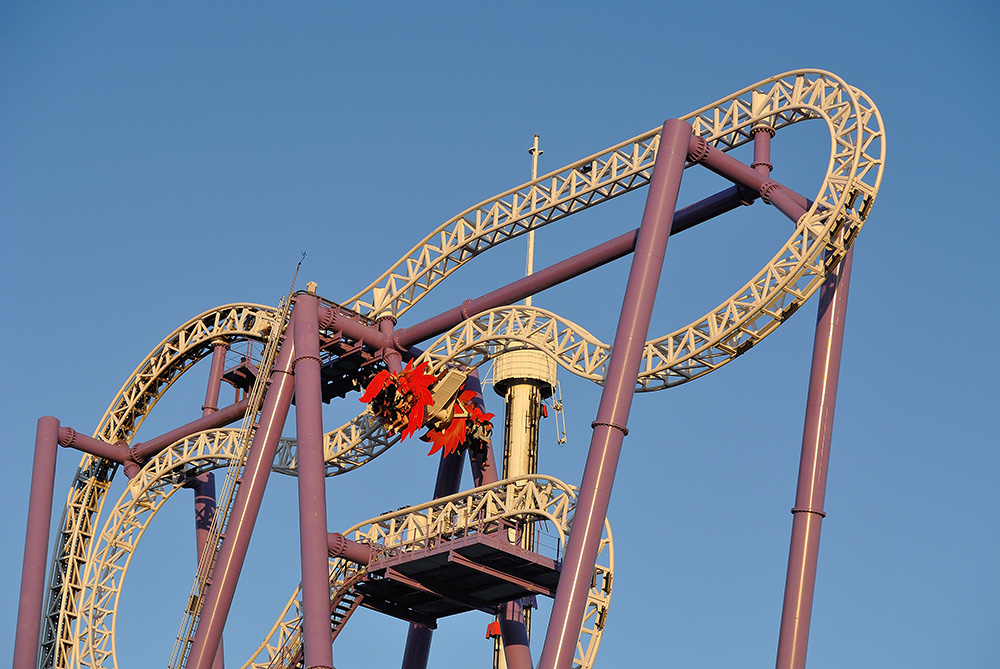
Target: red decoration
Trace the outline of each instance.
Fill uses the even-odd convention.
[[[489,623],[486,630],[486,639],[501,637],[501,631],[500,624],[498,621],[494,621]]]
[[[469,389],[460,394],[455,403],[453,418],[442,430],[430,430],[420,439],[434,443],[428,455],[432,455],[443,448],[445,456],[460,450],[485,451],[492,434],[492,425],[490,421],[495,415],[485,413],[473,402],[477,394]]]
[[[411,361],[401,373],[395,374],[383,369],[373,377],[360,400],[369,404],[373,412],[391,434],[400,432],[403,438],[408,438],[424,425],[426,409],[433,406],[433,398],[429,387],[439,380],[433,375],[426,372],[427,362],[422,363],[414,368]],[[424,441],[432,442],[431,455],[443,449],[445,455],[467,449],[477,452],[485,452],[492,435],[492,414],[484,413],[474,401],[476,393],[470,389],[462,392],[454,402],[451,419],[443,425],[437,424],[420,438]]]
[[[373,411],[390,433],[401,432],[403,439],[411,436],[423,425],[425,408],[434,404],[429,388],[437,379],[434,375],[426,373],[427,361],[414,368],[412,362],[407,364],[406,368],[398,375],[385,370],[380,371],[371,381],[360,401],[370,404]]]

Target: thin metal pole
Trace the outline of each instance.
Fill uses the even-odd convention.
[[[207,669],[211,666],[218,647],[268,479],[278,443],[289,409],[294,385],[291,368],[294,357],[294,322],[285,331],[277,360],[274,365],[259,420],[243,471],[243,483],[238,489],[226,531],[213,572],[213,580],[208,584],[203,607],[186,666],[190,669]]]
[[[292,314],[296,353],[294,364],[296,409],[296,429],[298,449],[298,490],[302,584],[304,663],[305,669],[333,669],[331,635],[330,592],[327,535],[327,525],[322,415],[321,363],[319,341],[319,298],[310,293],[297,296]]]
[[[400,353],[397,349],[388,346],[385,350],[384,359],[387,370],[394,374],[400,374],[403,368],[402,363],[402,357]],[[380,317],[377,321],[378,331],[390,341],[393,341],[394,335],[395,319],[387,315]]]
[[[531,229],[528,233],[527,238],[527,255],[525,277],[529,276],[533,274],[534,248],[535,230]],[[531,176],[531,182],[537,178],[538,158],[543,151],[539,150],[539,137],[536,133],[533,140],[533,145],[529,152],[532,157]],[[532,306],[532,298],[530,295],[525,298],[525,306]]]
[[[569,669],[572,663],[599,546],[636,381],[674,213],[692,128],[689,124],[673,119],[664,123],[635,251],[597,415],[576,509],[539,666],[545,669]]]
[[[29,504],[14,650],[13,669],[36,669],[40,644],[41,621],[44,599],[46,564],[51,516],[59,432],[59,420],[50,416],[44,416],[37,421],[35,449],[29,497]]]
[[[751,168],[766,178],[769,177],[773,167],[770,161],[770,156],[771,152],[770,148],[772,139],[775,133],[774,129],[767,125],[763,124],[759,124],[750,130],[754,143],[754,156]]]
[[[810,377],[797,488],[784,596],[779,635],[776,669],[803,669],[805,664],[818,558],[819,544],[827,478],[835,406],[853,252],[853,246],[847,253],[836,270],[829,272],[821,290]]]

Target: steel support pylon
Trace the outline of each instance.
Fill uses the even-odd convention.
[[[777,653],[776,669],[803,669],[805,665],[817,566],[828,467],[853,252],[852,246],[837,268],[829,273],[821,289],[811,368],[795,506],[792,510],[793,522]]]
[[[571,666],[602,533],[638,373],[681,181],[692,127],[680,120],[672,119],[663,124],[646,202],[603,389],[570,535],[539,665],[543,669],[567,669]]]

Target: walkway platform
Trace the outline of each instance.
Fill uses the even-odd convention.
[[[363,596],[362,605],[404,620],[435,628],[437,619],[477,609],[493,615],[498,604],[533,595],[554,596],[559,574],[559,565],[553,560],[511,543],[505,530],[438,539],[435,545],[426,549],[378,558],[370,564],[368,579],[356,587]]]

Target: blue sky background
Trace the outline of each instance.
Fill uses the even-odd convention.
[[[100,4],[7,2],[0,9],[0,349],[5,353],[0,414],[7,436],[0,483],[7,506],[7,539],[0,544],[2,592],[17,592],[35,421],[46,414],[89,434],[129,373],[162,338],[195,314],[231,301],[278,303],[304,250],[308,252],[297,286],[317,280],[322,296],[342,301],[370,282],[430,230],[467,207],[528,179],[531,137],[541,135],[543,173],[610,146],[772,75],[804,67],[830,70],[871,95],[885,119],[888,160],[881,192],[857,244],[809,655],[809,667],[996,667],[1000,651],[997,399],[997,231],[995,138],[1000,12],[989,3],[846,3],[578,4],[332,3]],[[730,366],[686,386],[636,398],[611,506],[616,550],[615,590],[598,666],[765,667],[774,662],[815,312],[814,301],[770,338]],[[760,204],[670,241],[653,327],[657,335],[684,324],[721,302],[767,260],[789,231],[778,213]],[[156,518],[129,571],[120,611],[118,647],[122,667],[165,666],[191,579],[194,552],[188,500],[176,499]],[[228,666],[239,666],[269,627],[298,580],[294,481],[273,476],[226,636]],[[388,509],[429,499],[436,464],[419,443],[402,444],[362,470],[329,482],[330,529],[342,529]],[[539,232],[537,268],[637,226],[644,198],[637,193]],[[628,264],[620,262],[535,300],[611,340]],[[540,470],[578,484],[600,388],[562,375],[570,443],[557,448],[552,423],[545,424]],[[406,624],[361,610],[335,645],[337,666],[398,666]],[[507,282],[523,272],[523,243],[513,242],[475,261],[426,300],[414,317],[431,314]],[[812,196],[829,156],[825,130],[803,127],[774,138],[775,177]],[[437,667],[489,666],[488,616],[474,613],[440,621],[430,664]],[[199,415],[206,371],[198,365],[174,387],[140,433],[140,440]],[[0,602],[0,651],[13,644],[17,601],[11,593]],[[63,450],[57,471],[56,521],[79,458]],[[682,186],[683,205],[726,184],[693,174]],[[327,410],[330,428],[361,407],[350,399]]]

